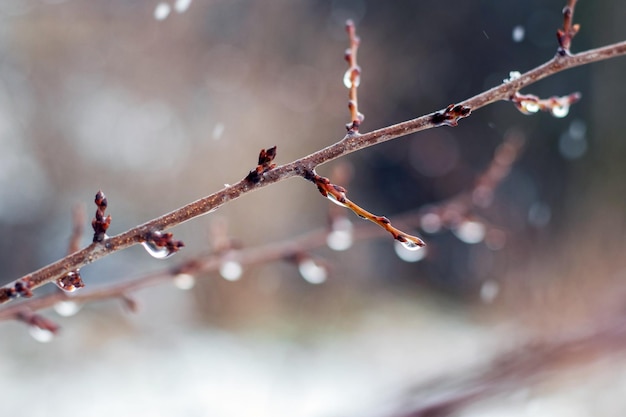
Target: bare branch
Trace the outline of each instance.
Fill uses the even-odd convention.
[[[446,109],[364,134],[349,134],[334,144],[290,163],[266,171],[261,174],[258,182],[252,182],[247,179],[242,180],[219,191],[115,236],[93,243],[87,247],[36,271],[28,274],[0,289],[0,303],[4,303],[18,296],[29,296],[33,289],[62,277],[72,271],[110,254],[145,241],[153,232],[161,232],[196,217],[212,212],[224,204],[250,192],[280,181],[297,176],[304,178],[318,166],[359,150],[394,139],[443,125],[455,125],[459,118],[497,101],[512,100],[521,89],[564,70],[626,54],[626,41],[572,55],[566,54],[558,54],[546,63],[502,84]],[[572,8],[574,1],[569,1],[568,5]]]
[[[138,290],[175,279],[182,274],[195,276],[218,271],[230,253],[241,266],[249,266],[283,260],[295,262],[300,266],[309,259],[322,268],[329,269],[321,260],[315,259],[308,252],[327,244],[328,234],[334,232],[325,228],[283,241],[250,248],[237,248],[227,236],[227,227],[222,219],[211,223],[212,243],[211,253],[188,260],[179,265],[129,280],[124,280],[102,288],[94,288],[70,295],[66,292],[57,292],[4,307],[0,312],[0,321],[15,319],[21,320],[20,314],[36,311],[51,307],[60,302],[69,301],[79,304],[114,298],[119,298],[130,311],[136,311],[137,307],[136,303],[128,294]],[[485,207],[485,204],[476,204],[476,199],[472,197],[477,194],[484,196],[486,192],[493,192],[510,171],[510,167],[519,158],[524,141],[523,137],[514,132],[505,136],[503,143],[496,149],[492,161],[486,169],[478,178],[473,188],[435,206],[430,206],[427,211],[420,209],[406,213],[397,217],[397,221],[407,228],[424,228],[424,219],[435,213],[442,218],[439,222],[440,228],[454,229],[460,219],[469,216],[475,206]],[[352,230],[354,239],[361,241],[385,236],[383,229],[371,227],[368,223],[363,223]],[[336,177],[346,179],[346,173],[340,173]]]
[[[360,124],[364,121],[364,115],[358,111],[358,105],[357,90],[360,83],[361,69],[357,62],[357,53],[360,42],[360,38],[356,34],[355,24],[351,19],[346,22],[346,28],[349,38],[350,46],[345,53],[345,58],[348,63],[349,67],[344,76],[344,84],[349,90],[349,101],[348,105],[351,116],[351,122],[346,125],[348,133],[358,133]]]
[[[346,197],[346,190],[342,187],[332,184],[328,178],[322,177],[312,172],[306,177],[316,184],[321,194],[339,206],[345,207],[353,211],[357,216],[370,221],[381,227],[392,235],[394,239],[399,241],[408,248],[412,250],[425,246],[425,243],[419,238],[408,234],[392,226],[390,220],[383,216],[378,216],[371,213],[357,205]]]

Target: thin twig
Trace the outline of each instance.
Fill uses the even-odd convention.
[[[349,67],[344,76],[344,84],[349,90],[349,101],[348,105],[351,116],[351,122],[345,125],[349,133],[358,133],[360,125],[364,119],[364,115],[359,112],[358,106],[357,89],[360,84],[361,70],[358,64],[357,57],[357,53],[360,42],[360,38],[356,34],[355,23],[351,20],[346,21],[346,28],[349,38],[350,46],[345,53],[345,58],[348,63]]]
[[[574,11],[577,0],[568,0],[566,5],[563,10],[564,21],[563,28],[557,31],[557,39],[559,44],[558,55],[569,55],[572,40],[578,32],[581,27],[577,24],[573,24],[573,19]]]
[[[346,191],[344,188],[331,183],[329,179],[318,175],[312,172],[306,178],[314,182],[322,195],[338,205],[349,209],[354,212],[357,216],[370,221],[379,226],[391,234],[395,240],[397,240],[411,249],[417,249],[426,245],[420,238],[408,234],[392,226],[390,220],[383,216],[377,216],[364,209],[350,200],[346,196]]]
[[[76,204],[72,210],[72,234],[71,234],[68,246],[68,255],[77,251],[80,249],[80,242],[82,238],[84,231],[84,226],[86,222],[86,217],[85,208],[84,204]]]

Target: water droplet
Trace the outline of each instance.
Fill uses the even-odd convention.
[[[523,114],[533,114],[539,111],[541,109],[540,108],[539,104],[533,101],[524,100],[520,102],[520,108]]]
[[[480,297],[482,301],[489,304],[493,302],[497,296],[499,292],[500,288],[499,284],[495,281],[488,280],[484,282],[481,286],[480,293]]]
[[[416,242],[410,239],[405,237],[405,241],[398,241],[404,248],[410,251],[417,251],[423,247]]]
[[[176,287],[182,290],[188,290],[192,289],[195,285],[196,280],[194,276],[190,274],[184,273],[179,273],[174,277],[173,282]]]
[[[165,246],[158,246],[152,241],[142,242],[142,245],[147,252],[153,257],[157,259],[163,259],[167,258],[175,253],[169,249]]]
[[[352,76],[353,68],[349,68],[345,73],[343,78],[343,82],[346,88],[350,89],[353,85],[351,78]],[[357,74],[354,81],[354,86],[357,87],[360,85],[360,76],[357,71]]]
[[[188,9],[192,2],[192,0],[177,0],[174,6],[174,9],[179,13],[183,13]]]
[[[565,104],[561,105],[556,105],[552,106],[551,111],[552,115],[557,118],[563,118],[567,116],[569,112],[569,105]]]
[[[75,270],[68,273],[64,276],[56,280],[55,282],[56,286],[64,291],[71,293],[75,291],[80,288],[84,288],[84,284],[80,275],[79,270]]]
[[[550,206],[543,202],[537,201],[532,204],[529,209],[528,214],[528,221],[531,225],[539,228],[544,227],[548,225],[551,219],[551,211]]]
[[[480,242],[484,239],[486,232],[486,228],[484,224],[477,221],[467,220],[462,222],[459,226],[452,230],[457,238],[466,243],[471,244],[475,244]]]
[[[213,140],[219,140],[222,136],[224,132],[225,128],[224,124],[222,123],[217,123],[214,127],[212,131],[212,136]]]
[[[406,262],[417,262],[425,258],[427,251],[425,247],[423,247],[418,250],[408,249],[403,243],[396,240],[394,243],[394,250],[397,256],[402,260]]]
[[[425,213],[420,219],[420,226],[423,231],[427,233],[436,233],[440,231],[442,226],[442,222],[441,218],[438,214],[434,213]]]
[[[230,260],[223,263],[220,267],[219,272],[221,276],[225,279],[229,281],[237,281],[241,276],[243,272],[243,267],[238,261]]]
[[[509,73],[509,77],[508,79],[504,79],[503,82],[505,82],[505,83],[513,81],[520,78],[521,77],[521,73],[518,71],[510,71]]]
[[[301,261],[298,265],[298,269],[302,277],[307,281],[312,284],[320,284],[326,281],[328,273],[326,268],[322,265],[318,265],[313,259],[308,258]]]
[[[329,248],[336,251],[343,251],[349,249],[353,243],[353,224],[347,217],[341,217],[334,220],[332,224],[332,231],[327,236],[326,243]]]
[[[338,200],[333,194],[329,193],[327,193],[326,196],[330,201],[342,207],[346,207],[346,204],[343,203]],[[345,194],[344,193],[340,193],[341,197],[345,198]]]
[[[55,303],[53,307],[57,314],[64,317],[69,317],[74,315],[78,313],[81,309],[82,305],[76,302],[72,301],[60,301]]]
[[[518,25],[513,28],[512,33],[512,38],[514,42],[521,42],[524,40],[525,34],[525,29],[522,25]]]
[[[587,128],[585,122],[581,120],[575,120],[571,122],[571,123],[568,130],[570,135],[573,139],[582,139],[585,137]]]
[[[156,7],[154,11],[154,18],[157,20],[161,21],[168,17],[171,11],[171,9],[170,5],[164,2],[160,2]]]
[[[586,152],[588,148],[587,140],[584,135],[576,134],[578,135],[572,135],[569,131],[562,134],[559,139],[559,150],[561,154],[564,158],[572,160],[582,157]]]
[[[29,328],[29,334],[37,341],[41,343],[48,343],[52,341],[54,337],[54,333],[50,330],[41,328],[32,324]]]

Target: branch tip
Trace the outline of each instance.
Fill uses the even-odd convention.
[[[53,334],[57,334],[60,328],[57,324],[41,315],[32,312],[28,310],[21,310],[16,314],[15,318],[20,321],[31,326],[33,326],[39,329],[51,332]]]
[[[574,11],[577,0],[568,0],[566,5],[563,9],[563,27],[557,30],[557,38],[559,45],[557,52],[557,55],[562,56],[569,56],[570,54],[571,41],[576,35],[580,29],[580,24],[573,24],[573,19]]]
[[[331,183],[329,179],[313,173],[309,178],[305,177],[314,183],[317,187],[320,193],[334,203],[338,205],[349,209],[355,213],[358,217],[368,220],[376,224],[391,234],[394,239],[398,240],[408,248],[419,247],[425,246],[425,243],[419,238],[408,234],[392,226],[390,220],[384,216],[378,216],[369,212],[353,202],[346,197],[346,189],[340,186]]]
[[[348,34],[350,45],[346,51],[344,57],[348,64],[348,68],[344,74],[343,83],[349,90],[349,101],[348,106],[351,116],[351,122],[345,125],[349,134],[353,134],[358,133],[360,125],[364,119],[364,115],[358,111],[358,106],[357,89],[360,84],[361,69],[357,62],[357,53],[360,42],[360,38],[356,34],[355,24],[351,19],[346,22],[346,29]]]

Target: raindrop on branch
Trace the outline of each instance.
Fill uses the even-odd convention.
[[[75,270],[68,273],[62,277],[57,279],[55,282],[58,288],[59,288],[66,292],[70,293],[74,292],[78,289],[84,287],[84,284],[80,275],[79,270]]]
[[[466,220],[452,230],[457,238],[466,243],[471,244],[475,244],[480,242],[484,239],[486,232],[486,226],[482,223],[477,221]]]
[[[37,341],[41,343],[48,343],[52,341],[54,337],[54,333],[50,330],[41,328],[32,324],[29,328],[29,334]]]
[[[343,251],[349,249],[353,243],[353,224],[348,218],[344,217],[336,218],[332,223],[332,231],[327,236],[326,243],[329,248],[336,251]]]
[[[569,112],[570,106],[566,104],[562,104],[564,105],[556,105],[552,106],[551,111],[551,113],[554,117],[559,118],[563,118],[567,116]]]
[[[353,87],[358,87],[360,84],[360,77],[359,70],[355,70],[354,68],[350,68],[345,72],[343,80],[344,86],[349,89]],[[353,71],[357,71],[354,80],[354,84],[352,80],[352,75]]]
[[[175,253],[175,252],[171,250],[166,246],[157,246],[154,241],[146,241],[141,244],[147,252],[153,257],[157,259],[163,259],[167,258]]]
[[[171,9],[170,5],[164,2],[160,2],[156,7],[154,11],[154,18],[159,21],[161,21],[167,18],[171,11]]]
[[[397,256],[402,260],[406,262],[417,262],[425,258],[427,252],[426,248],[422,248],[418,250],[407,249],[403,243],[395,240],[394,245],[394,250]]]
[[[412,240],[404,238],[407,239],[403,241],[397,240],[395,241],[397,242],[408,251],[416,251],[420,250],[423,246],[420,245]]]
[[[336,196],[330,193],[327,193],[326,196],[330,201],[341,207],[347,207],[346,204],[338,200]],[[340,193],[341,197],[345,199],[345,195],[342,193]]]
[[[326,281],[328,275],[327,270],[324,266],[317,264],[312,258],[307,258],[298,263],[298,268],[299,272],[302,277],[307,281],[312,284],[320,284]]]
[[[175,286],[179,289],[184,290],[188,290],[192,289],[195,285],[196,281],[194,276],[190,274],[184,273],[179,273],[173,278],[173,282]]]
[[[80,311],[82,307],[79,303],[72,301],[60,301],[55,303],[53,307],[57,314],[64,317],[68,317],[72,316],[76,314]]]
[[[537,113],[540,109],[540,108],[539,104],[533,101],[525,100],[520,101],[520,106],[522,113],[527,114],[527,115]]]
[[[223,263],[220,267],[219,272],[221,276],[225,279],[229,281],[235,281],[239,280],[242,275],[243,271],[242,265],[238,261],[230,260]]]
[[[518,71],[510,71],[509,74],[509,78],[503,80],[503,82],[507,83],[518,79],[521,77],[521,73]]]

